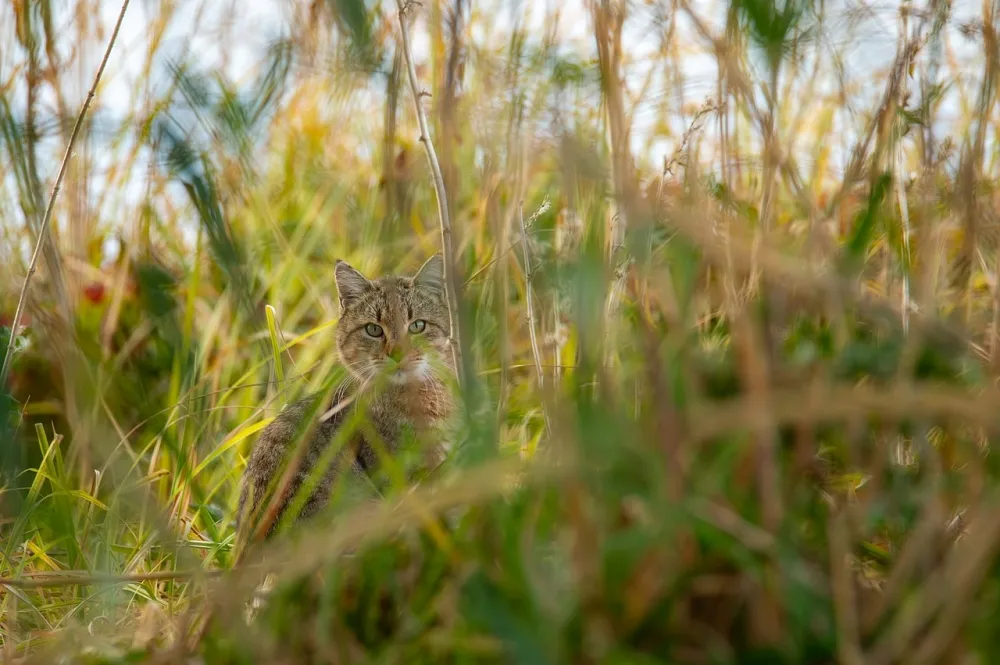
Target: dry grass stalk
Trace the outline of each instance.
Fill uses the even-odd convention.
[[[902,607],[897,617],[873,647],[868,662],[874,665],[888,665],[908,653],[913,659],[905,662],[934,663],[950,642],[950,638],[971,606],[971,595],[986,573],[1000,544],[1000,522],[995,519],[997,497],[992,496],[984,499],[976,506],[968,537],[959,543],[937,569],[924,582],[911,601]],[[939,618],[917,647],[913,647],[918,637],[935,617]]]
[[[544,386],[544,373],[542,367],[542,359],[536,331],[536,321],[532,280],[534,275],[534,270],[532,266],[531,254],[527,228],[523,214],[523,201],[519,206],[518,215],[524,264],[524,271],[526,298],[526,314],[533,360],[536,373],[536,378],[540,387]],[[532,221],[547,208],[549,204],[546,200],[538,211],[532,217]]]
[[[528,226],[525,222],[523,214],[523,202],[520,202],[518,210],[518,215],[522,250],[523,254],[526,301],[526,313],[529,336],[534,366],[539,389],[544,391],[544,374],[541,350],[538,340],[536,329],[538,323],[535,314],[534,289],[532,284],[534,273],[531,256],[531,246],[528,234]],[[550,204],[547,198],[532,216],[528,224],[532,223],[547,210]],[[546,431],[550,433],[550,424],[548,415],[544,416]],[[543,399],[543,414],[545,409]]]
[[[624,83],[621,77],[622,57],[622,36],[627,4],[618,0],[590,0],[601,80],[601,85],[606,111],[607,130],[611,145],[613,193],[615,205],[608,209],[608,230],[606,251],[608,264],[615,270],[605,305],[605,319],[608,323],[617,310],[620,297],[624,289],[623,279],[630,261],[618,263],[617,256],[624,243],[626,230],[634,221],[635,187],[634,167],[629,144],[630,132],[624,102]],[[609,323],[605,330],[605,365],[613,356],[613,327]]]
[[[179,570],[175,571],[161,571],[124,575],[99,575],[87,574],[74,571],[65,571],[58,573],[47,573],[35,576],[14,578],[0,578],[0,586],[21,589],[55,588],[69,586],[111,585],[148,582],[181,581],[199,578],[212,578],[220,576],[226,572],[221,570]]]
[[[894,172],[896,192],[902,226],[902,236],[904,256],[902,270],[901,308],[902,324],[904,333],[908,332],[911,304],[910,267],[911,262],[910,241],[911,229],[906,189],[905,156],[902,140],[902,131],[897,131],[895,138]],[[899,52],[903,54],[904,62],[903,69],[908,71],[913,54],[906,48],[908,8],[904,7],[901,15],[899,42]],[[899,91],[898,108],[905,108],[907,93],[906,76],[899,81]]]
[[[450,508],[473,505],[509,491],[511,479],[517,477],[522,486],[545,481],[552,481],[571,473],[575,465],[571,459],[563,459],[556,463],[540,457],[532,460],[530,466],[518,460],[505,460],[488,463],[440,486],[417,487],[393,502],[367,503],[338,518],[337,529],[309,531],[293,543],[279,537],[265,543],[252,557],[252,561],[232,571],[218,582],[218,601],[235,606],[242,602],[241,589],[254,583],[261,571],[273,573],[280,579],[292,579],[315,570],[321,563],[332,560],[349,550],[362,548],[365,544],[419,524],[424,516],[439,514]]]
[[[449,468],[437,487],[422,486],[398,503],[341,512],[334,523],[306,528],[304,541],[295,544],[281,535],[259,551],[286,584],[279,584],[270,607],[281,612],[298,612],[304,603],[290,582],[303,575],[309,591],[328,594],[336,625],[345,602],[335,585],[309,584],[325,576],[308,574],[330,562],[336,571],[377,590],[387,579],[401,602],[384,614],[412,618],[412,596],[442,598],[445,608],[425,643],[411,634],[378,639],[377,649],[426,648],[441,652],[459,634],[450,633],[453,601],[465,597],[460,579],[443,578],[444,590],[434,589],[435,579],[407,588],[407,577],[421,576],[413,563],[446,554],[448,573],[508,566],[490,536],[523,541],[520,558],[525,563],[527,584],[505,588],[524,597],[554,591],[581,590],[585,646],[599,660],[618,648],[631,651],[670,649],[681,661],[740,660],[747,638],[791,650],[797,648],[785,627],[802,607],[780,585],[806,582],[813,609],[835,621],[809,622],[827,648],[826,660],[931,663],[959,661],[955,645],[990,660],[968,635],[984,627],[980,599],[988,596],[992,582],[981,571],[996,556],[996,539],[982,522],[990,507],[981,498],[994,493],[988,465],[980,458],[995,430],[1000,395],[987,376],[914,380],[912,362],[899,362],[893,378],[865,377],[860,384],[838,372],[827,373],[830,359],[824,338],[823,355],[793,356],[782,344],[814,343],[810,332],[789,331],[755,309],[736,306],[736,279],[764,274],[768,291],[760,294],[766,307],[775,295],[801,307],[803,321],[835,336],[832,352],[836,362],[847,357],[851,318],[896,338],[900,317],[909,329],[904,346],[944,340],[957,355],[979,349],[978,343],[989,336],[982,282],[991,283],[988,266],[973,265],[975,293],[969,280],[956,293],[942,293],[958,302],[964,292],[981,326],[958,331],[935,318],[935,305],[915,272],[911,294],[905,280],[902,306],[894,288],[900,287],[886,244],[878,237],[860,251],[886,259],[880,268],[867,261],[870,292],[859,289],[857,281],[833,271],[850,216],[865,204],[857,186],[892,164],[898,200],[879,206],[877,223],[897,204],[905,225],[928,234],[913,248],[940,261],[943,270],[951,259],[947,226],[957,235],[972,212],[990,212],[980,192],[996,165],[985,166],[980,149],[966,145],[957,179],[929,154],[925,161],[927,189],[945,188],[964,178],[967,191],[979,197],[974,209],[935,191],[907,198],[901,177],[912,140],[900,141],[898,113],[906,94],[905,73],[921,40],[919,26],[909,38],[903,29],[882,104],[869,109],[873,120],[860,120],[852,161],[846,177],[829,165],[803,180],[809,160],[798,164],[798,131],[816,109],[838,118],[858,118],[841,81],[842,98],[817,91],[811,76],[822,77],[828,69],[817,60],[811,73],[802,66],[799,35],[788,43],[793,53],[780,64],[783,81],[780,98],[774,70],[762,86],[746,63],[755,35],[744,35],[740,11],[730,11],[725,36],[710,35],[720,71],[719,162],[693,176],[722,172],[724,189],[702,187],[698,178],[685,178],[685,195],[652,197],[631,188],[658,168],[628,150],[630,131],[640,132],[648,102],[673,123],[672,101],[660,101],[654,91],[663,79],[686,110],[680,39],[666,5],[637,9],[621,0],[592,0],[602,92],[591,76],[578,76],[572,58],[541,48],[516,19],[507,54],[493,53],[475,31],[493,19],[462,0],[431,5],[430,73],[418,72],[424,82],[434,80],[437,118],[423,103],[407,48],[395,48],[382,151],[388,195],[367,193],[364,183],[372,174],[363,167],[343,170],[345,183],[329,190],[301,179],[298,162],[316,145],[319,154],[339,163],[377,132],[368,121],[363,135],[328,131],[332,123],[353,122],[353,109],[322,123],[308,120],[315,108],[282,108],[278,121],[260,132],[275,131],[278,139],[289,123],[313,122],[319,139],[295,128],[295,154],[284,154],[279,140],[268,144],[293,177],[287,193],[297,209],[311,209],[310,220],[325,218],[326,203],[345,193],[374,218],[386,211],[395,232],[434,203],[407,190],[413,180],[396,164],[396,106],[405,65],[434,182],[443,245],[446,237],[460,256],[450,256],[448,268],[465,259],[481,267],[448,295],[481,308],[464,326],[453,316],[456,361],[470,362],[470,348],[461,344],[457,327],[467,344],[497,369],[467,374],[491,401],[499,393],[495,430],[483,434],[482,446],[510,446],[534,440],[523,433],[536,431],[541,406],[547,442],[530,465]],[[99,376],[121,372],[124,380],[98,385],[100,412],[113,426],[88,437],[76,417],[64,428],[56,421],[52,450],[58,451],[64,430],[67,440],[120,440],[112,456],[131,468],[99,474],[104,484],[80,481],[73,472],[59,473],[50,466],[38,465],[36,481],[51,482],[53,489],[83,487],[74,497],[89,501],[81,510],[74,502],[60,514],[68,526],[61,538],[46,538],[48,525],[38,519],[4,521],[10,543],[28,543],[34,549],[8,552],[0,585],[30,589],[15,598],[14,590],[0,596],[0,611],[9,617],[0,636],[6,654],[34,649],[38,630],[85,614],[87,601],[78,602],[76,584],[136,584],[116,590],[131,608],[140,588],[163,600],[166,614],[182,613],[181,636],[165,646],[152,637],[155,627],[138,626],[133,643],[149,644],[150,663],[210,659],[209,649],[247,639],[235,646],[270,662],[292,663],[295,648],[280,645],[283,629],[268,612],[250,630],[224,624],[246,600],[241,582],[252,582],[244,565],[223,573],[213,570],[216,563],[229,566],[230,523],[214,509],[224,506],[241,464],[249,428],[257,425],[269,398],[260,390],[242,392],[266,365],[242,345],[257,332],[232,320],[231,312],[215,313],[205,331],[186,325],[180,344],[206,360],[191,370],[132,371],[129,364],[142,348],[158,341],[157,323],[142,312],[126,292],[135,262],[142,261],[145,241],[142,232],[132,234],[123,255],[127,257],[105,284],[115,291],[112,306],[84,311],[103,315],[102,356],[89,358]],[[391,227],[363,216],[362,223],[337,211],[336,224],[298,223],[294,238],[286,239],[268,195],[239,198],[234,214],[244,221],[247,240],[261,247],[261,283],[269,301],[286,303],[288,332],[314,328],[299,339],[330,328],[317,325],[315,312],[328,311],[322,275],[307,285],[312,267],[304,260],[319,251],[355,244],[355,236],[383,241]],[[531,225],[516,202],[549,199],[570,212],[556,224],[554,243],[569,301],[595,315],[586,331],[567,315],[566,347],[578,349],[585,334],[601,335],[606,326],[617,339],[603,338],[620,363],[604,365],[590,356],[581,364],[588,371],[545,375],[551,366],[543,358],[550,319],[558,339],[561,321],[559,302],[548,311],[534,278],[541,255],[534,249],[551,239]],[[892,443],[910,437],[900,434],[900,423],[916,420],[917,437],[931,444],[930,429],[942,430],[941,446],[915,447],[921,478],[915,485],[897,483],[888,453]],[[657,600],[689,573],[695,573],[690,593],[680,591],[672,608],[688,607],[690,621],[679,623],[692,643],[676,645],[672,635],[652,636],[642,628],[655,619]],[[190,312],[210,311],[226,286],[225,278],[191,269],[183,242],[177,256],[167,255],[188,278],[177,285],[189,296]],[[611,584],[615,562],[601,558],[623,529],[655,524],[657,532],[635,544],[646,549],[625,584]],[[104,577],[86,569],[91,552],[110,542],[148,531],[148,524],[161,539],[138,540],[123,570],[135,575]],[[645,64],[624,48],[631,27],[663,8],[664,45],[645,74],[638,70]],[[102,506],[117,498],[118,478],[152,491],[134,493],[150,510],[134,521],[102,519]],[[569,121],[555,132],[576,145],[586,146],[610,137],[611,155],[587,148],[570,155],[552,152],[544,115],[554,97],[555,112]],[[336,627],[316,622],[319,661],[364,660],[353,626],[344,639],[347,658],[321,643],[324,635],[341,641]],[[654,232],[647,248],[649,258],[633,271],[620,239],[648,222]],[[118,387],[172,382],[162,404],[116,400]],[[393,565],[351,568],[371,553],[417,547],[400,570]],[[87,216],[86,199],[73,203],[74,240],[108,226],[98,215]],[[527,285],[525,297],[515,298],[507,280],[508,264],[520,242]],[[394,236],[393,244],[373,245],[363,251],[385,262],[410,255],[411,240]],[[957,540],[946,518],[969,505],[979,505],[971,533]],[[578,223],[585,251],[603,253],[605,260],[577,262],[577,247],[567,249],[563,232]],[[371,12],[379,50],[394,39],[396,16]],[[585,451],[587,468],[575,467],[568,479],[550,461],[561,452]],[[538,636],[557,649],[580,646],[563,642],[558,621],[537,621]],[[700,124],[701,110],[664,166],[661,188]],[[883,589],[881,598],[856,587],[855,563],[881,576],[873,586]],[[318,378],[336,364],[308,357],[317,347],[296,349],[296,361],[315,369]],[[329,70],[297,89],[292,96],[325,96]],[[545,501],[535,501],[532,493],[552,497],[560,540],[549,540]],[[1000,345],[1000,288],[993,284],[993,360]],[[702,372],[700,351],[723,356],[721,389],[718,375]],[[719,530],[724,538],[705,539],[697,556],[692,546],[693,524]],[[881,522],[885,504],[906,505],[905,534],[898,534],[894,515]],[[759,206],[772,232],[756,242],[749,230]],[[988,221],[976,224],[975,252],[989,256]],[[471,519],[479,511],[500,517],[482,539]],[[417,3],[398,0],[405,46],[414,35],[405,31]],[[475,65],[460,104],[455,92],[465,58]],[[736,601],[701,615],[697,608],[714,593]],[[21,359],[17,353],[11,382],[18,399],[25,397]],[[550,557],[564,557],[565,580],[546,574]],[[526,364],[510,364],[509,349],[530,347],[532,357]],[[699,575],[702,562],[733,562],[731,570]],[[517,486],[520,475],[539,471],[545,487]],[[762,179],[739,160],[763,158],[767,176]],[[567,609],[559,600],[540,605],[543,620]],[[440,538],[430,511],[454,518]],[[788,540],[788,528],[803,525],[815,538]],[[534,516],[506,510],[524,499],[535,504]],[[795,95],[803,100],[800,113],[777,111]],[[479,641],[493,654],[504,647],[502,636]],[[559,81],[548,69],[551,55],[569,76]],[[285,190],[267,177],[258,179],[263,193]],[[129,617],[110,621],[124,635],[135,626]],[[797,244],[807,223],[809,250],[804,261]],[[762,138],[768,154],[740,155]],[[60,544],[80,543],[83,556],[67,555]],[[616,272],[610,298],[604,301],[608,267]],[[626,83],[635,75],[645,79],[634,97]],[[510,113],[507,153],[502,146],[504,115]],[[175,542],[165,540],[177,534],[190,557],[184,562]],[[617,293],[639,305],[636,308],[617,307]],[[70,163],[64,186],[70,193],[76,167]],[[195,264],[207,263],[212,249],[199,250]],[[145,195],[154,205],[165,198],[153,188]],[[827,514],[812,502],[837,506],[841,512]],[[613,200],[608,202],[608,167],[614,180]],[[196,557],[211,549],[217,561],[200,561]],[[907,300],[925,305],[925,312],[910,311]],[[987,43],[992,27],[975,27]],[[624,621],[616,622],[617,608],[625,601]],[[795,435],[794,448],[785,446],[786,431]],[[468,220],[451,229],[451,214]],[[310,14],[334,5],[314,2]],[[560,32],[553,23],[545,27],[555,40]],[[666,519],[651,518],[652,511],[665,509]],[[921,513],[914,517],[909,499],[915,499]],[[60,63],[51,63],[54,88]],[[466,13],[447,16],[449,4]],[[163,419],[149,415],[166,404]],[[445,50],[445,31],[451,31],[450,51]],[[277,496],[288,483],[277,478]],[[744,566],[748,556],[764,565]],[[802,577],[786,577],[789,570],[804,572]],[[167,221],[176,221],[177,211],[167,211]],[[472,283],[487,275],[493,284]],[[933,112],[925,113],[928,125],[936,120]],[[198,575],[219,579],[208,585]],[[691,12],[684,0],[674,7]],[[924,270],[930,262],[913,259]],[[825,38],[826,24],[815,35]]]
[[[39,228],[36,242],[22,286],[11,325],[11,334],[0,370],[0,386],[5,386],[18,335],[17,334],[27,301],[27,295],[31,280],[36,271],[39,256],[49,237],[49,230],[56,200],[66,173],[73,149],[105,69],[129,4],[129,0],[124,0],[101,62],[72,130]]]
[[[457,376],[460,384],[464,383],[466,377],[463,365],[463,346],[459,319],[458,286],[455,276],[456,263],[453,242],[453,229],[448,204],[448,197],[440,164],[430,134],[429,126],[422,102],[422,97],[426,95],[420,88],[414,63],[406,19],[415,3],[410,0],[396,0],[400,34],[400,45],[406,65],[416,115],[420,132],[419,140],[424,147],[433,178],[438,209],[444,265],[445,281],[449,307],[451,347]]]

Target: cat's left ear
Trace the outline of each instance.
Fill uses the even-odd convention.
[[[343,260],[337,260],[335,267],[335,278],[342,309],[345,309],[361,297],[370,285],[370,281],[361,273]]]
[[[441,254],[435,254],[427,260],[413,278],[413,282],[414,286],[424,288],[438,292],[443,298],[445,293],[444,272],[444,266]]]

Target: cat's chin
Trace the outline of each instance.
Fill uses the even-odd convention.
[[[388,380],[391,385],[402,386],[411,385],[420,381],[412,372],[400,370],[400,371],[393,372],[388,375]]]

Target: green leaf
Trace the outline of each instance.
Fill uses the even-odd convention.
[[[754,43],[764,51],[772,66],[776,65],[791,46],[795,31],[805,10],[805,2],[801,0],[733,0],[732,6],[740,16]]]
[[[284,378],[283,367],[281,357],[281,342],[279,337],[274,308],[271,304],[265,305],[265,311],[272,352],[272,356],[276,377],[279,382],[283,382]]]
[[[879,177],[872,188],[867,204],[863,210],[859,212],[855,219],[851,236],[845,248],[844,260],[845,266],[852,273],[857,271],[866,259],[875,235],[880,209],[887,196],[891,186],[892,180],[891,174],[886,172]]]
[[[470,623],[501,640],[512,662],[522,665],[542,665],[556,662],[547,655],[538,632],[544,623],[532,620],[530,613],[525,613],[525,608],[517,608],[483,572],[477,572],[467,580],[462,589],[462,614]]]

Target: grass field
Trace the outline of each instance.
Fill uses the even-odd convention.
[[[239,79],[226,72],[245,37],[235,27],[213,36],[221,62],[177,45],[179,24],[219,10],[211,3],[135,2],[147,39],[121,31],[108,62],[138,73],[119,115],[98,87],[55,195],[57,172],[122,5],[98,0],[15,0],[0,7],[0,346],[13,349],[8,378],[0,380],[0,663],[144,664],[341,663],[701,663],[986,664],[1000,660],[1000,471],[990,446],[1000,433],[1000,257],[996,152],[1000,9],[995,3],[734,0],[730,2],[587,0],[581,12],[495,0],[429,0],[405,5],[414,76],[440,173],[430,167],[420,133],[395,1],[334,0],[281,4],[270,44]],[[240,477],[255,436],[291,399],[331,389],[342,373],[332,339],[338,309],[333,263],[342,257],[369,275],[412,271],[443,248],[450,265],[461,359],[462,428],[450,459],[413,486],[403,481],[403,460],[390,463],[391,486],[376,504],[338,495],[329,516],[248,548],[237,542],[233,519]],[[44,239],[17,331],[11,331],[34,247]],[[874,34],[886,45],[885,68],[856,57]],[[247,611],[256,587],[270,573],[274,586],[248,626]],[[706,63],[708,85],[693,85],[684,72],[694,57]]]

